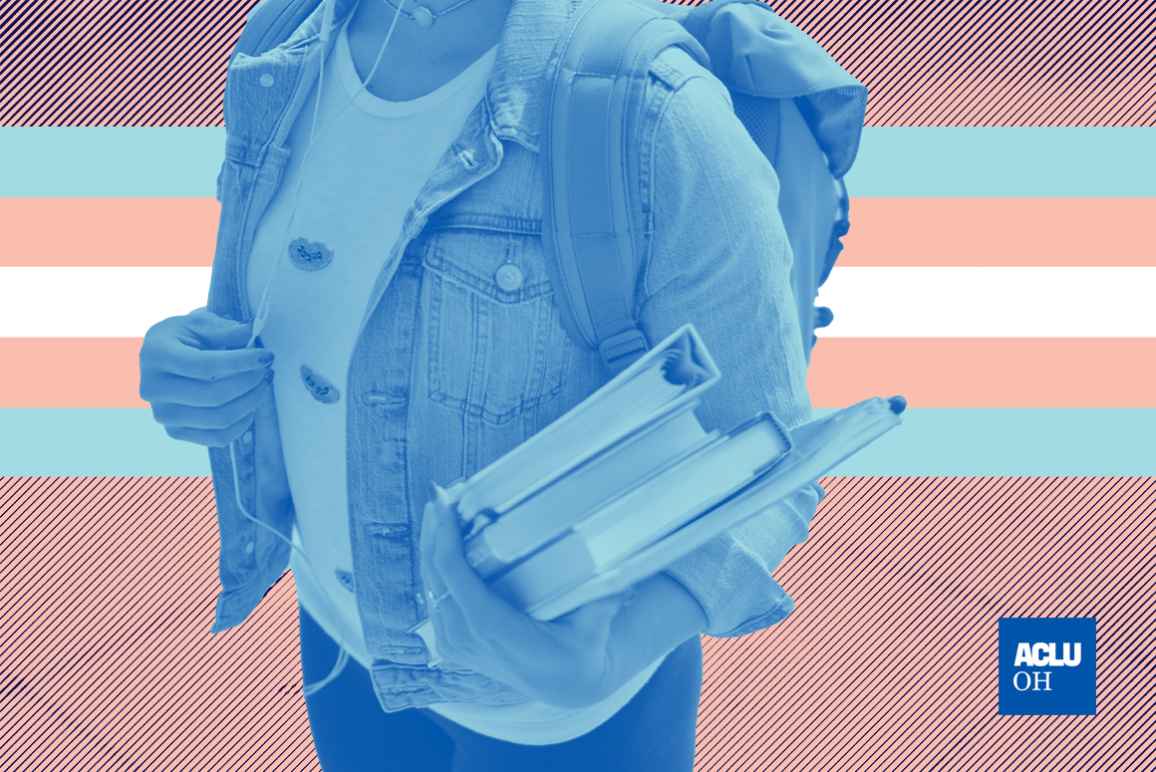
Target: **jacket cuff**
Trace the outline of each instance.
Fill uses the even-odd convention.
[[[668,566],[665,572],[698,601],[707,619],[706,634],[718,637],[743,635],[780,622],[795,609],[794,601],[770,574],[792,547],[805,540],[816,505],[826,494],[818,483],[813,483],[735,528],[720,535]]]
[[[772,578],[765,564],[741,545],[734,536],[724,533],[669,566],[665,572],[698,601],[707,620],[706,634],[721,637],[739,635],[780,621],[793,610],[793,602],[778,583]]]

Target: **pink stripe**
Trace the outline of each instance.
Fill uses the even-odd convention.
[[[814,406],[821,408],[843,407],[871,395],[905,394],[912,407],[989,408],[993,407],[1156,408],[1156,390],[1152,389],[1151,363],[1156,361],[1156,339],[819,339],[813,353],[808,384]],[[148,405],[139,398],[139,339],[61,338],[0,338],[0,361],[22,377],[0,380],[0,408],[142,408]]]
[[[820,338],[813,351],[808,377],[813,404],[819,407],[842,407],[874,394],[903,393],[914,408],[1156,408],[1156,393],[1152,368],[1156,358],[1156,338],[912,338],[882,339]]]
[[[851,231],[844,239],[845,248],[838,261],[838,266],[1001,266],[1156,266],[1156,248],[1140,224],[1150,220],[1156,204],[1152,198],[864,198],[851,199]],[[220,207],[213,198],[193,197],[155,198],[75,198],[0,198],[0,214],[8,226],[0,246],[0,266],[211,266]]]
[[[1156,266],[1156,246],[1141,225],[1156,216],[1156,200],[1145,198],[866,198],[851,199],[851,230],[844,239],[845,248],[836,265],[845,266]]]
[[[0,198],[0,217],[9,224],[0,247],[0,266],[210,266],[213,258],[220,208],[216,199],[200,197],[139,198],[66,197],[62,198]]]

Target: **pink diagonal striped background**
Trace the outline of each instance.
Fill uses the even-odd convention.
[[[699,769],[1140,768],[1152,754],[1151,662],[1154,640],[1153,546],[1156,535],[1156,481],[1151,478],[925,477],[824,478],[827,492],[806,547],[791,554],[776,574],[799,605],[788,621],[741,640],[708,639],[699,735]],[[217,538],[211,486],[202,478],[38,478],[0,478],[0,632],[1,768],[316,769],[300,684],[292,574],[276,585],[241,633],[210,638]],[[1001,717],[996,714],[997,618],[1031,614],[1098,617],[1099,713],[1096,717]]]
[[[1141,126],[1152,121],[1151,3],[1144,0],[998,0],[964,3],[932,2],[789,0],[771,3],[777,12],[809,33],[870,89],[869,126]],[[220,126],[225,64],[252,0],[178,0],[162,3],[110,3],[105,0],[30,0],[0,4],[0,126]]]

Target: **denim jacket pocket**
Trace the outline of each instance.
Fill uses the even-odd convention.
[[[496,426],[504,424],[526,412],[557,398],[563,389],[571,357],[571,343],[563,330],[546,269],[539,236],[510,230],[453,227],[430,232],[423,257],[423,300],[428,312],[428,396],[431,401]]]

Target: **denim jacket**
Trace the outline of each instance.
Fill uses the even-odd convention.
[[[342,395],[348,419],[348,521],[353,551],[353,581],[378,699],[387,711],[448,701],[506,704],[526,698],[476,672],[428,668],[426,647],[409,629],[425,618],[417,533],[432,481],[447,484],[484,466],[553,421],[605,382],[599,354],[569,338],[560,323],[540,238],[544,190],[539,151],[545,79],[554,42],[576,5],[570,0],[512,0],[486,92],[410,207],[369,298]],[[724,375],[698,412],[707,428],[728,428],[765,409],[791,427],[811,418],[799,322],[790,283],[791,250],[776,207],[777,177],[735,116],[726,87],[684,52],[671,50],[655,60],[646,89],[637,139],[646,222],[644,259],[636,290],[637,314],[650,341],[658,341],[686,322],[694,322]],[[229,64],[225,97],[226,150],[217,181],[221,207],[208,309],[233,320],[251,321],[245,270],[257,223],[278,188],[291,152],[288,133],[318,75],[320,13],[315,11],[275,47],[256,55],[237,53]],[[290,546],[240,515],[236,494],[256,517],[289,538],[293,516],[274,413],[261,412],[236,445],[240,491],[235,491],[228,448],[208,448],[220,530],[219,583],[212,633],[240,625],[287,570]],[[666,571],[700,602],[712,635],[740,635],[776,623],[794,606],[769,573],[793,544],[803,540],[822,489],[816,485],[681,559]],[[338,22],[353,9],[353,2],[338,2]]]

